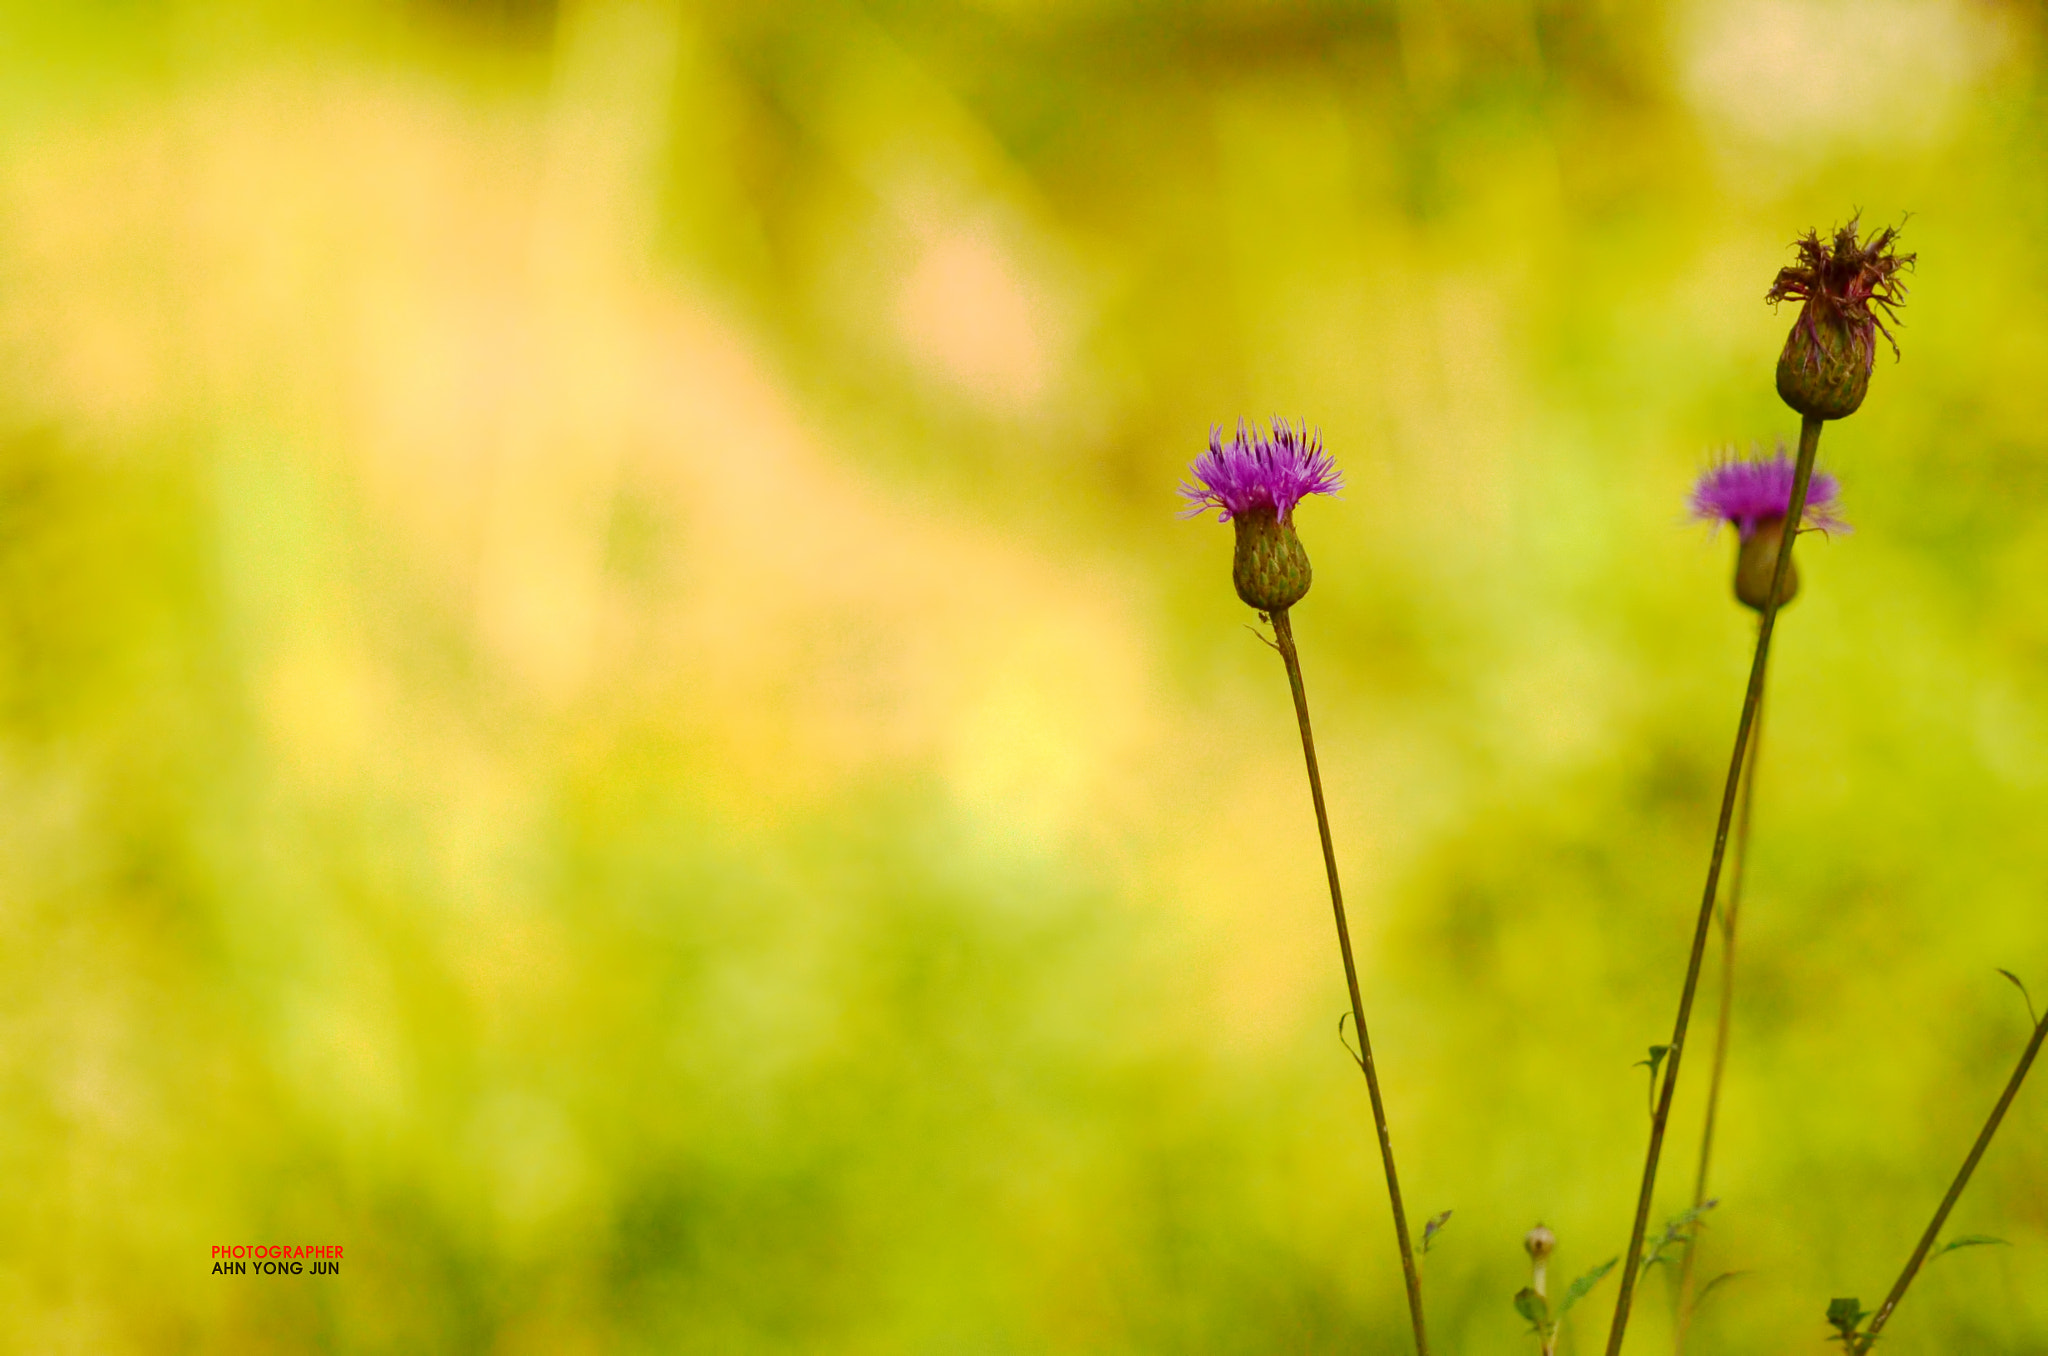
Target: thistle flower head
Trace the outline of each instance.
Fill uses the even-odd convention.
[[[1897,344],[1885,322],[1897,323],[1896,308],[1907,296],[1902,273],[1910,269],[1917,256],[1892,252],[1899,231],[1886,227],[1860,239],[1857,218],[1835,230],[1830,242],[1824,243],[1817,232],[1811,231],[1794,243],[1799,262],[1781,269],[1765,298],[1773,303],[1791,299],[1803,302],[1800,323],[1810,329],[1818,317],[1834,316],[1847,320],[1869,338],[1882,332],[1897,353]]]
[[[1264,613],[1282,612],[1305,595],[1312,581],[1311,565],[1292,524],[1292,509],[1306,495],[1332,493],[1341,487],[1341,478],[1316,435],[1304,425],[1298,431],[1284,420],[1275,420],[1270,438],[1252,432],[1240,421],[1236,436],[1225,445],[1220,428],[1212,428],[1208,450],[1198,456],[1179,492],[1191,502],[1184,516],[1196,516],[1213,507],[1222,522],[1234,522],[1237,531],[1232,580],[1242,601]]]
[[[1771,304],[1794,299],[1803,304],[1778,362],[1777,383],[1780,396],[1800,414],[1835,420],[1854,412],[1864,397],[1874,358],[1876,336],[1881,333],[1897,354],[1898,345],[1887,323],[1897,324],[1896,309],[1907,295],[1903,276],[1917,256],[1893,252],[1898,230],[1886,227],[1863,239],[1854,218],[1825,242],[1812,230],[1794,244],[1798,262],[1781,269],[1765,297]]]
[[[1183,482],[1179,492],[1191,502],[1184,516],[1196,516],[1214,507],[1224,523],[1260,508],[1270,509],[1283,523],[1291,523],[1292,508],[1307,495],[1332,493],[1342,487],[1342,479],[1315,432],[1275,419],[1270,438],[1252,431],[1240,420],[1236,434],[1226,445],[1220,427],[1212,428],[1208,449],[1193,462],[1190,482]]]
[[[1795,474],[1794,462],[1782,445],[1773,457],[1728,457],[1701,473],[1689,500],[1695,520],[1732,523],[1742,541],[1748,542],[1764,523],[1785,518],[1789,505]],[[1834,476],[1817,470],[1810,476],[1807,499],[1802,516],[1804,526],[1830,531],[1847,530],[1847,524],[1836,515],[1839,487]]]
[[[1734,584],[1737,600],[1761,613],[1767,608],[1785,535],[1785,526],[1796,468],[1782,445],[1772,458],[1727,459],[1703,472],[1689,500],[1696,520],[1733,523],[1739,538]],[[1835,514],[1839,486],[1833,476],[1817,471],[1811,475],[1802,516],[1802,525],[1827,530],[1847,530],[1847,524]],[[1789,561],[1779,596],[1780,607],[1792,601],[1801,586],[1796,564]]]

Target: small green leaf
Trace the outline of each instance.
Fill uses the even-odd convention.
[[[1698,1291],[1693,1301],[1693,1305],[1695,1312],[1705,1301],[1709,1295],[1726,1282],[1748,1274],[1743,1271],[1728,1271],[1716,1276]]]
[[[1426,1255],[1454,1212],[1448,1209],[1426,1221],[1420,1245],[1420,1251]]]
[[[1711,1198],[1699,1204],[1682,1211],[1667,1221],[1666,1232],[1676,1234],[1681,1232],[1719,1205],[1718,1198]]]
[[[1858,1298],[1832,1298],[1827,1309],[1827,1322],[1836,1329],[1840,1340],[1846,1342],[1853,1337],[1863,1318],[1867,1316],[1867,1311],[1862,1310]]]
[[[1645,1273],[1651,1267],[1666,1260],[1665,1250],[1678,1242],[1689,1243],[1696,1230],[1699,1219],[1718,1205],[1718,1198],[1713,1198],[1679,1213],[1667,1221],[1663,1233],[1648,1251],[1642,1264]]]
[[[1547,1301],[1531,1287],[1525,1287],[1515,1294],[1513,1303],[1518,1314],[1531,1323],[1533,1332],[1543,1333],[1551,1321]]]
[[[2026,1004],[2030,1017],[2038,1027],[2040,1022],[2026,986],[2013,971],[2000,968],[1996,971],[2011,982],[2020,992]]]
[[[1573,1281],[1558,1304],[1556,1313],[1559,1320],[1584,1297],[1618,1264],[1619,1258],[1611,1258],[1606,1262],[1594,1268]]]
[[[1352,1013],[1348,1011],[1341,1014],[1337,1026],[1340,1041],[1346,1052],[1363,1071],[1366,1066],[1360,1050],[1352,1044],[1347,1031],[1347,1023],[1352,1020]]]
[[[1953,1251],[1965,1248],[1992,1245],[2012,1246],[2007,1240],[1987,1235],[1965,1235],[1954,1239],[1934,1250],[1927,1259],[1931,1261]]]
[[[1653,1045],[1648,1048],[1648,1058],[1630,1067],[1646,1067],[1648,1071],[1649,1088],[1648,1093],[1650,1113],[1654,1118],[1655,1110],[1656,1079],[1660,1067],[1672,1047],[1666,1045]]]

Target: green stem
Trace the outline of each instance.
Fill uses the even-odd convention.
[[[1704,891],[1698,913],[1676,1020],[1665,1063],[1661,1090],[1655,1109],[1630,1240],[1624,1259],[1619,1292],[1605,1356],[1620,1356],[1632,1303],[1656,1185],[1658,1168],[1714,910],[1719,880],[1735,810],[1738,788],[1758,707],[1761,703],[1772,635],[1807,495],[1823,421],[1805,415],[1784,531],[1768,597],[1760,621],[1757,643],[1722,798]]]
[[[1754,724],[1736,824],[1728,899],[1720,912],[1721,954],[1721,982],[1716,1032],[1693,1201],[1696,1211],[1706,1203],[1710,1166],[1732,1022],[1735,949],[1745,878],[1758,758],[1763,734],[1764,703],[1760,699]],[[1696,1225],[1694,1237],[1687,1244],[1681,1265],[1678,1312],[1674,1338],[1674,1356],[1682,1356],[1693,1315],[1694,1288],[1698,1238]]]
[[[1286,666],[1300,731],[1355,1027],[1359,1042],[1359,1061],[1366,1079],[1390,1201],[1418,1356],[1427,1356],[1428,1350],[1420,1283],[1401,1194],[1382,1093],[1367,1028],[1315,748],[1302,675],[1287,609],[1270,613],[1279,651]]]
[[[1950,1213],[1968,1183],[2026,1077],[2048,1033],[2048,1016],[2038,1020],[2031,1038],[2005,1088],[1929,1224],[1892,1289],[1873,1316],[1870,1325],[1853,1347],[1858,1356],[1868,1351],[1895,1310],[1926,1259]]]

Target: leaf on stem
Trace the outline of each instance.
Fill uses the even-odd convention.
[[[2037,1027],[2040,1023],[2040,1019],[2037,1015],[2029,993],[2026,987],[2016,974],[2009,970],[1999,968],[1997,972],[2011,982],[2020,992],[2025,1002],[2031,1019]]]
[[[1454,1212],[1449,1208],[1425,1222],[1419,1249],[1424,1255],[1428,1254],[1438,1236]]]
[[[1575,1279],[1561,1298],[1555,1314],[1559,1320],[1597,1285],[1620,1262],[1618,1258],[1612,1258]]]
[[[1746,1271],[1729,1271],[1717,1275],[1698,1291],[1693,1300],[1693,1307],[1695,1312],[1715,1289],[1726,1282],[1748,1274]]]
[[[1836,1334],[1831,1340],[1842,1342],[1846,1350],[1854,1350],[1860,1324],[1869,1313],[1861,1308],[1859,1300],[1853,1297],[1839,1298],[1830,1300],[1826,1315],[1827,1323],[1836,1330]]]
[[[1648,1056],[1645,1060],[1636,1062],[1632,1067],[1646,1067],[1648,1071],[1650,1112],[1654,1117],[1655,1107],[1655,1095],[1657,1074],[1663,1061],[1671,1049],[1670,1045],[1653,1045],[1648,1048]]]
[[[1337,1026],[1340,1042],[1357,1065],[1364,1071],[1365,1065],[1363,1057],[1358,1047],[1353,1046],[1346,1033],[1346,1023],[1352,1019],[1352,1014],[1347,1011],[1341,1014]]]
[[[1718,1205],[1718,1199],[1714,1198],[1683,1211],[1668,1220],[1661,1236],[1650,1248],[1642,1263],[1644,1274],[1651,1267],[1666,1260],[1665,1251],[1676,1244],[1690,1242],[1702,1217]]]
[[[2008,1240],[1986,1235],[1965,1235],[1956,1238],[1935,1249],[1926,1260],[1930,1262],[1950,1252],[1965,1248],[1992,1245],[2012,1246]]]
[[[1546,1335],[1553,1322],[1546,1299],[1531,1287],[1524,1287],[1514,1295],[1513,1304],[1518,1314],[1532,1324],[1531,1332]]]

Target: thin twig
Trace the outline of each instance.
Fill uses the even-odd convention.
[[[1353,1017],[1359,1041],[1358,1062],[1364,1072],[1386,1178],[1418,1356],[1427,1356],[1428,1350],[1419,1275],[1408,1230],[1383,1099],[1363,1009],[1362,999],[1341,890],[1302,676],[1288,611],[1284,609],[1270,613],[1280,653],[1286,666],[1301,735]]]
[[[1707,1199],[1709,1172],[1732,1023],[1735,947],[1745,880],[1759,753],[1762,744],[1765,700],[1760,697],[1752,732],[1737,817],[1727,899],[1720,912],[1721,954],[1721,984],[1715,1043],[1709,1081],[1693,1204],[1698,1210]],[[1674,1356],[1682,1356],[1694,1311],[1694,1281],[1699,1238],[1697,1229],[1687,1244],[1681,1264],[1678,1309],[1674,1335]]]
[[[1859,1356],[1868,1351],[1895,1310],[1926,1259],[1950,1213],[1968,1183],[2026,1077],[2048,1033],[2048,1017],[2037,1023],[2031,1038],[2005,1088],[1929,1224],[1892,1289],[1873,1316],[1869,1327],[1857,1340],[1853,1351]]]
[[[1704,891],[1698,914],[1660,1094],[1654,1114],[1630,1240],[1624,1256],[1619,1292],[1605,1356],[1620,1356],[1631,1307],[1656,1184],[1657,1172],[1713,914],[1719,879],[1734,814],[1738,788],[1757,711],[1762,698],[1770,644],[1804,508],[1822,425],[1820,418],[1804,416],[1793,485],[1770,591],[1759,625],[1757,644],[1724,788]]]

